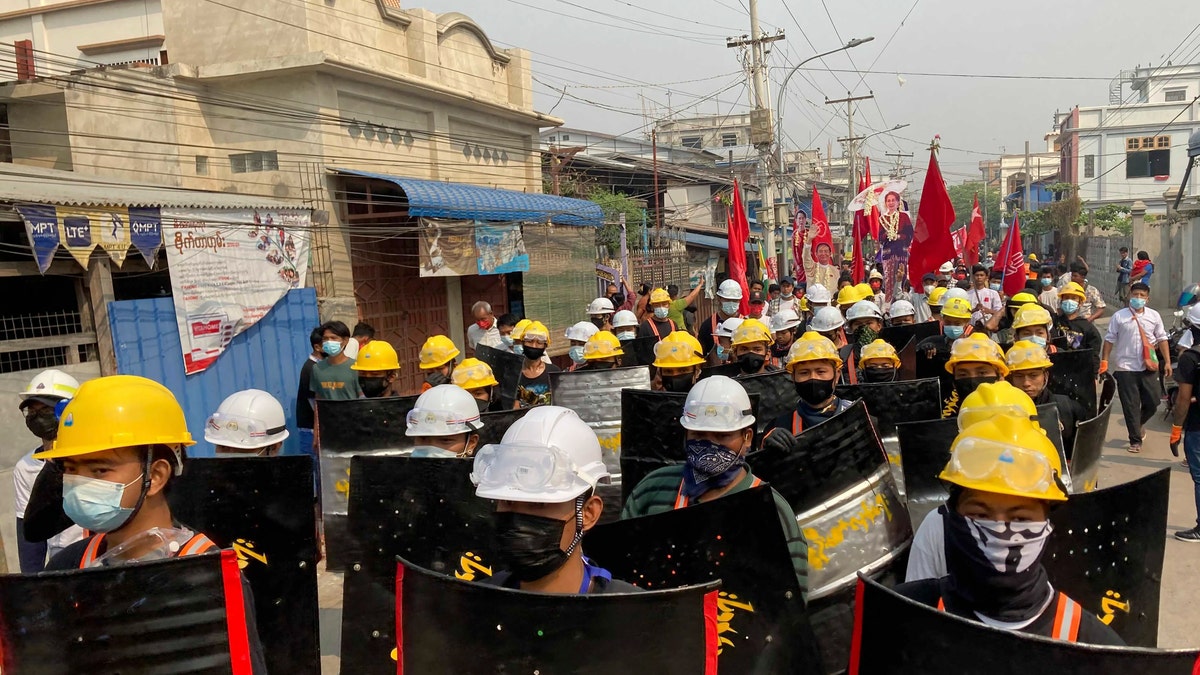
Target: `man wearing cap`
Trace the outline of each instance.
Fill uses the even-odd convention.
[[[971,322],[975,325],[987,325],[991,331],[996,329],[991,326],[999,320],[993,318],[1004,310],[1004,302],[998,290],[989,286],[989,271],[981,265],[975,265],[971,270],[972,288],[968,292],[968,299],[972,309]]]
[[[730,318],[738,317],[740,305],[743,295],[742,287],[738,282],[732,279],[726,279],[719,284],[716,295],[715,305],[716,311],[700,323],[696,332],[703,351],[706,355],[712,353],[716,345],[715,333],[722,322]]]
[[[669,317],[671,298],[667,290],[657,287],[650,292],[648,307],[651,313],[647,315],[645,320],[638,328],[638,338],[651,336],[660,341],[672,332],[679,329],[678,325]]]
[[[796,312],[786,307],[772,317],[770,325],[774,339],[774,343],[771,347],[770,354],[770,364],[780,370],[786,363],[787,355],[800,329],[801,321]]]
[[[780,294],[779,303],[777,308],[772,308],[772,315],[777,314],[781,311],[791,309],[797,316],[801,313],[800,302],[800,298],[803,297],[803,293],[797,294],[797,287],[791,277],[785,276],[780,282]]]
[[[770,315],[767,306],[767,301],[762,291],[753,291],[750,293],[749,306],[749,313],[748,318],[757,319],[764,322],[769,321]]]
[[[915,323],[922,323],[930,320],[932,316],[929,299],[934,290],[939,287],[938,284],[937,275],[930,273],[925,273],[922,278],[922,287],[919,289],[914,288],[908,293],[909,299],[914,308]]]
[[[870,273],[868,279],[868,284],[870,287],[875,304],[882,310],[886,306],[886,296],[882,287],[883,283],[883,274],[877,269],[873,269]]]

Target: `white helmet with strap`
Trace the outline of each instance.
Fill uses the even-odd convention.
[[[436,436],[448,436],[475,432],[482,428],[478,406],[473,395],[457,385],[443,384],[431,388],[419,396],[407,418],[406,436],[411,437]]]
[[[38,373],[18,395],[21,401],[19,408],[23,410],[31,401],[39,401],[51,407],[55,407],[59,401],[72,399],[80,385],[76,379],[62,371],[55,369],[49,369]]]
[[[587,314],[591,315],[608,314],[612,314],[614,311],[614,307],[610,299],[605,297],[601,297],[593,300],[589,305],[587,309]]]
[[[589,321],[582,321],[570,326],[565,332],[565,337],[569,340],[586,342],[601,329]]]
[[[223,400],[216,411],[209,417],[205,426],[205,440],[216,446],[250,450],[267,447],[283,441],[289,436],[283,407],[270,393],[258,389],[249,389],[236,392]]]
[[[683,407],[683,414],[679,420],[681,425],[687,430],[724,432],[737,431],[754,424],[755,419],[752,413],[751,401],[744,387],[734,379],[719,374],[699,380],[689,391]]]

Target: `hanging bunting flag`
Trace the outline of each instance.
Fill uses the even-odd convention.
[[[45,274],[52,262],[54,254],[60,246],[59,226],[55,208],[51,206],[41,205],[26,205],[16,207],[26,226],[26,230],[33,254],[41,274]]]
[[[133,245],[152,269],[156,266],[157,255],[162,247],[162,231],[160,210],[155,208],[129,207],[128,212],[128,221],[130,234]]]
[[[90,257],[97,244],[93,237],[91,220],[86,216],[76,213],[59,212],[59,219],[62,231],[61,236],[64,247],[80,265],[86,269],[88,266]]]
[[[97,244],[106,252],[118,268],[122,267],[130,245],[130,234],[128,224],[128,211],[122,207],[107,207],[102,210],[89,209],[66,206],[58,206],[57,210],[59,218],[65,224],[69,221],[74,222],[86,220],[93,245],[86,249],[89,257],[92,249]],[[87,261],[82,248],[78,253],[71,251],[81,265],[86,267]]]

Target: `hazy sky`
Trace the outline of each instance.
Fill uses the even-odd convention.
[[[1042,149],[1056,110],[1108,103],[1109,80],[1124,69],[1160,63],[1175,50],[1174,64],[1200,61],[1200,2],[1179,0],[1061,0],[1057,2],[982,3],[972,0],[801,0],[759,0],[764,33],[784,29],[786,40],[772,44],[771,97],[774,102],[780,81],[793,64],[857,37],[875,36],[874,42],[810,63],[790,81],[784,115],[787,149],[833,146],[834,157],[842,152],[834,138],[846,135],[845,105],[825,106],[824,99],[875,93],[876,101],[862,101],[855,113],[856,132],[867,133],[909,123],[893,136],[882,134],[865,142],[877,175],[893,161],[884,152],[914,153],[910,178],[920,186],[933,134],[942,135],[941,165],[948,184],[979,176],[978,162],[1002,152],[1021,152],[1027,139],[1034,151]],[[460,11],[475,19],[501,47],[518,46],[532,52],[537,109],[565,119],[567,126],[637,136],[648,130],[642,107],[651,116],[682,115],[746,110],[750,100],[736,49],[726,48],[723,38],[749,33],[748,0],[426,0],[417,4],[439,12]],[[995,79],[977,75],[1051,76],[1055,79]],[[946,73],[976,77],[936,77],[917,73]]]

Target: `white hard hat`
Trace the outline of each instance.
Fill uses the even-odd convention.
[[[684,404],[680,424],[687,430],[726,432],[741,430],[755,423],[749,396],[742,385],[735,380],[725,376],[715,375],[701,380],[690,389]]]
[[[905,316],[915,316],[915,309],[912,303],[906,300],[895,300],[890,306],[888,313],[888,318],[893,319]]]
[[[779,312],[771,316],[770,323],[771,332],[777,332],[796,328],[800,323],[800,318],[793,309],[781,309]]]
[[[732,279],[727,279],[719,285],[716,295],[727,300],[740,300],[744,297],[741,285],[736,281]]]
[[[821,333],[830,332],[844,325],[845,319],[840,310],[834,307],[820,307],[814,315],[809,325],[809,330]]]
[[[957,287],[948,288],[942,298],[943,307],[951,298],[960,298],[969,301],[969,296],[968,291]]]
[[[820,284],[814,284],[807,287],[806,292],[806,296],[810,303],[825,304],[832,302],[832,294],[827,288]]]
[[[407,417],[407,428],[405,434],[409,437],[434,436],[448,436],[474,432],[483,427],[474,395],[454,384],[443,384],[431,388],[419,396]]]
[[[882,320],[882,315],[879,308],[874,302],[866,300],[862,300],[855,303],[847,312],[846,319],[850,321],[866,318],[874,318]]]
[[[71,399],[79,387],[78,381],[71,376],[57,369],[48,369],[37,374],[29,383],[25,389],[18,395],[22,402],[19,407],[22,411],[27,405],[26,401],[39,401],[53,408],[59,401]]]
[[[730,317],[719,324],[714,333],[714,337],[720,337],[731,338],[734,332],[746,319],[735,317]]]
[[[938,272],[943,275],[952,273],[954,268],[952,262],[948,261],[939,266]]]
[[[246,389],[232,394],[223,400],[216,411],[208,418],[205,427],[204,439],[214,445],[246,450],[263,448],[283,441],[289,436],[283,407],[270,393],[258,389]]]
[[[477,452],[473,461],[471,480],[476,486],[476,496],[487,499],[554,504],[571,501],[591,490],[601,481],[609,482],[610,474],[604,463],[600,444],[593,430],[572,410],[558,406],[537,406],[510,426],[499,443],[486,445]]]
[[[1200,303],[1190,305],[1187,309],[1184,316],[1185,322],[1191,326],[1200,327]]]
[[[877,269],[871,271],[868,278],[871,279],[878,279],[882,280],[883,276],[881,272]]]
[[[636,327],[639,325],[635,314],[629,310],[622,310],[615,313],[612,320],[612,324],[614,328],[629,327]]]
[[[565,335],[568,340],[575,340],[585,342],[598,332],[599,328],[589,321],[584,321],[574,324],[565,331]]]
[[[600,297],[595,299],[588,305],[587,314],[591,315],[602,314],[610,314],[614,312],[614,307],[610,299],[605,297]]]

